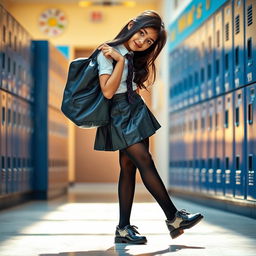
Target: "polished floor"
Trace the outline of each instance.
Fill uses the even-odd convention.
[[[192,212],[201,212],[205,216],[204,220],[190,230],[186,230],[183,235],[173,240],[170,237],[164,222],[165,218],[159,206],[143,188],[138,187],[132,213],[132,224],[138,226],[140,233],[147,236],[149,242],[145,245],[129,245],[113,243],[115,227],[118,219],[118,208],[116,192],[116,186],[78,186],[70,189],[67,196],[46,202],[42,201],[34,201],[0,211],[0,256],[99,256],[103,255],[112,256],[128,256],[132,255],[141,256],[173,255],[206,256],[256,256],[256,220],[246,217],[195,204],[175,198],[173,200],[179,209],[184,208]]]

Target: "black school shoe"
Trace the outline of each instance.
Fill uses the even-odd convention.
[[[188,212],[184,209],[181,210],[176,212],[175,217],[173,220],[166,220],[166,224],[170,232],[172,239],[176,238],[182,234],[184,233],[184,229],[188,229],[192,227],[202,220],[204,216],[199,213],[192,214]]]
[[[136,230],[139,228],[133,225],[127,225],[122,229],[120,229],[118,225],[116,228],[115,237],[115,243],[120,243],[139,244],[144,244],[148,241],[147,240],[145,236],[140,236],[140,233]]]

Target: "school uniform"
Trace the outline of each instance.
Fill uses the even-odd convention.
[[[157,120],[148,108],[140,95],[134,92],[132,104],[128,100],[127,89],[127,85],[126,81],[128,72],[128,61],[125,59],[124,67],[121,79],[120,85],[114,95],[110,100],[111,104],[110,111],[110,121],[108,125],[99,127],[97,129],[94,147],[95,150],[108,151],[113,151],[120,150],[139,142],[152,135],[161,127]],[[101,51],[97,57],[99,75],[106,74],[112,75],[113,70],[113,59],[105,57]],[[123,44],[114,47],[120,54],[124,56],[129,52]],[[137,89],[137,85],[133,82],[132,87],[134,91]]]

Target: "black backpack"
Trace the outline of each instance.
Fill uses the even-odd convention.
[[[63,97],[61,109],[65,116],[78,126],[81,128],[92,128],[107,125],[109,121],[109,110],[110,100],[104,97],[102,93],[99,81],[98,71],[97,56],[100,51],[96,50],[89,58],[80,58],[73,60],[70,64],[69,68],[67,81],[64,92]]]

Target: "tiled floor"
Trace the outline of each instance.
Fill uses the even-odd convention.
[[[113,243],[115,227],[118,219],[118,206],[116,193],[116,187],[109,188],[108,193],[104,193],[96,187],[97,193],[90,187],[83,188],[79,186],[71,189],[68,196],[47,202],[35,201],[5,210],[0,212],[0,256],[97,256],[101,255],[116,256],[128,256],[133,255],[142,256],[173,255],[206,256],[256,256],[256,220],[210,208],[173,198],[174,202],[179,209],[184,208],[192,212],[202,212],[206,218],[190,230],[186,230],[184,234],[176,239],[171,240],[164,222],[165,218],[160,208],[150,196],[144,194],[143,190],[138,189],[132,212],[132,224],[138,226],[140,233],[147,236],[149,242],[145,245],[129,245]]]

